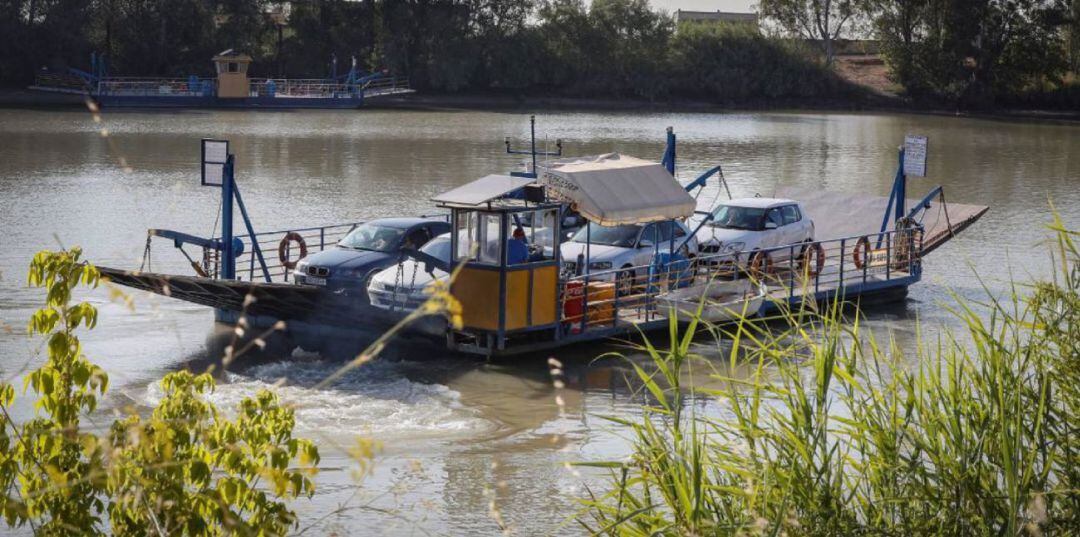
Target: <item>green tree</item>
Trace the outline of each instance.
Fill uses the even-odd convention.
[[[311,478],[319,461],[318,449],[308,440],[293,438],[294,417],[292,410],[282,406],[274,395],[266,390],[242,401],[236,419],[227,419],[203,397],[214,387],[211,376],[176,372],[162,379],[165,396],[146,421],[136,415],[114,422],[105,439],[82,429],[80,420],[94,410],[109,386],[106,372],[86,358],[75,330],[95,327],[98,312],[89,302],[72,303],[72,292],[78,285],[97,287],[100,273],[82,259],[78,247],[67,251],[38,253],[30,265],[29,285],[46,288],[46,305],[31,317],[28,332],[45,337],[46,363],[26,377],[25,387],[35,393],[36,416],[23,424],[15,421],[9,411],[15,399],[14,386],[0,382],[0,512],[9,526],[29,525],[39,535],[105,534],[104,516],[107,512],[109,533],[127,535],[280,535],[294,527],[296,518],[287,501],[314,493]]]
[[[858,12],[858,0],[762,0],[757,7],[762,16],[775,22],[790,35],[819,43],[827,65],[831,65],[834,59],[834,42],[842,35]]]
[[[929,7],[931,0],[870,0],[862,5],[873,20],[874,28],[884,55],[889,59],[894,79],[910,91],[919,87],[921,80],[917,73],[916,63],[919,59],[919,46],[927,36],[927,19],[931,14]]]
[[[29,335],[40,334],[46,338],[47,362],[27,376],[25,385],[37,395],[35,407],[40,414],[22,425],[14,423],[8,411],[14,399],[14,388],[9,385],[0,386],[0,408],[3,412],[3,424],[0,442],[5,448],[0,453],[0,485],[6,493],[0,499],[4,502],[3,511],[8,524],[30,523],[38,534],[51,535],[101,532],[101,517],[106,506],[100,497],[105,488],[104,455],[102,444],[95,435],[80,430],[80,416],[96,409],[98,398],[104,395],[108,385],[108,378],[104,371],[87,360],[75,332],[78,327],[93,328],[97,321],[97,310],[86,301],[71,305],[72,290],[79,285],[96,286],[99,280],[97,269],[80,261],[81,251],[77,249],[58,253],[43,252],[36,254],[30,267],[29,282],[31,286],[46,288],[46,305],[32,315],[28,328]]]
[[[1068,11],[1068,23],[1067,34],[1070,62],[1070,69],[1075,74],[1080,74],[1080,0],[1071,0]]]
[[[670,73],[673,78],[674,92],[680,95],[725,102],[742,102],[761,99],[821,98],[848,94],[845,83],[831,71],[811,59],[813,52],[807,50],[801,43],[767,38],[752,29],[735,25],[702,25],[694,24],[681,26],[670,47]]]
[[[1060,84],[1065,67],[1065,47],[1061,27],[1066,19],[1064,2],[1057,0],[884,0],[872,4],[871,11],[886,56],[898,79],[911,94],[925,94],[967,107],[992,107],[998,98],[1014,96],[1033,89],[1041,89],[1044,83]]]

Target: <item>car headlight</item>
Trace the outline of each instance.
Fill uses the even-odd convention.
[[[722,253],[736,253],[742,251],[746,246],[745,242],[729,242],[731,243],[724,244],[722,248]]]
[[[295,267],[295,270],[302,273],[306,271],[309,265],[309,262],[305,260],[298,261]]]
[[[612,268],[612,262],[608,261],[603,261],[599,262],[593,262],[589,264],[590,270],[604,270]]]

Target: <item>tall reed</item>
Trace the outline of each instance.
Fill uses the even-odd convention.
[[[652,399],[641,421],[623,421],[633,432],[633,454],[627,461],[594,464],[612,469],[610,492],[588,497],[580,523],[592,533],[610,535],[1061,535],[1080,529],[1078,484],[1077,399],[1080,373],[1080,261],[1073,233],[1055,219],[1054,258],[1060,269],[1054,280],[1029,286],[1014,285],[1004,300],[987,291],[985,301],[974,303],[958,299],[952,311],[963,328],[907,348],[877,339],[855,321],[843,318],[842,309],[784,311],[774,323],[743,321],[729,328],[690,323],[664,350],[644,343],[656,371],[634,366]],[[732,341],[728,365],[752,364],[752,374],[735,378],[690,352],[689,341],[704,328]],[[687,367],[712,367],[715,389],[696,388],[683,382]],[[726,411],[722,416],[701,416],[689,402],[702,396],[717,399]]]

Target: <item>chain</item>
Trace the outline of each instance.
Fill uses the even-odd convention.
[[[414,266],[410,283],[409,294],[411,295],[415,288],[415,283],[416,275],[419,269],[419,262],[415,259],[413,259]],[[405,307],[408,308],[408,295],[405,300]]]
[[[390,304],[392,310],[397,304],[397,300],[396,302],[399,287],[403,278],[403,261],[398,261],[396,273],[394,286],[392,292]]]

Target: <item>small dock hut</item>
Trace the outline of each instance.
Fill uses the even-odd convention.
[[[250,96],[250,85],[248,77],[248,69],[252,61],[252,57],[246,54],[237,52],[232,49],[228,49],[218,54],[212,58],[217,74],[217,89],[216,94],[218,98],[234,99],[239,98],[246,98]]]

